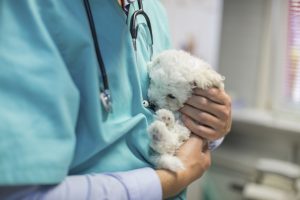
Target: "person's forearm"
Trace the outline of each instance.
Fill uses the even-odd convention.
[[[183,190],[190,184],[195,180],[193,179],[192,178],[191,180],[190,175],[184,173],[188,173],[184,170],[179,171],[175,172],[177,173],[166,170],[156,170],[156,172],[158,175],[160,179],[162,187],[162,191],[163,199],[173,197],[178,194]]]
[[[162,187],[163,199],[165,199],[176,195],[177,194],[186,187],[187,184],[178,179],[181,179],[179,175],[176,173],[170,171],[164,170],[157,170],[156,172],[158,175],[160,179]]]
[[[160,181],[154,170],[147,168],[146,168],[125,172],[106,174],[85,175],[75,176],[69,176],[60,184],[51,186],[13,187],[0,187],[0,199],[15,200],[15,199],[28,200],[34,199],[41,200],[50,200],[54,199],[59,200],[88,200],[99,199],[97,200],[106,199],[137,199],[147,199],[149,200],[162,198],[162,194]],[[11,189],[10,193],[7,189]]]

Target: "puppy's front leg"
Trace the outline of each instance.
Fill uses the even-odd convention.
[[[156,116],[157,120],[164,122],[164,123],[169,130],[173,129],[175,124],[175,118],[174,114],[170,111],[166,109],[158,109],[160,110],[156,111]]]

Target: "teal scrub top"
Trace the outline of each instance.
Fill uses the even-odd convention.
[[[49,184],[59,183],[68,175],[120,171],[124,171],[148,166],[152,166],[149,154],[149,141],[146,128],[153,116],[152,112],[143,106],[142,101],[147,99],[148,76],[146,64],[149,60],[149,33],[143,18],[139,18],[139,29],[137,45],[137,57],[135,55],[129,30],[129,20],[116,0],[90,0],[101,51],[107,72],[113,101],[113,113],[107,113],[102,106],[99,99],[99,88],[102,83],[87,17],[82,0],[1,0],[0,5],[0,185]],[[159,0],[144,0],[144,8],[151,20],[154,42],[154,55],[170,47],[169,36],[165,12]],[[130,8],[129,17],[137,7],[136,3]]]

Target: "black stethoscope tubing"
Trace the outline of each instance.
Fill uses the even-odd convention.
[[[138,33],[138,26],[136,25],[137,19],[137,18],[139,15],[143,15],[145,19],[150,32],[151,42],[151,47],[152,49],[153,42],[153,38],[152,27],[150,21],[150,19],[143,9],[143,7],[142,0],[138,0],[139,9],[133,13],[133,16],[131,17],[130,26],[130,30],[131,36],[133,40],[134,51],[135,50],[136,52],[136,41]]]
[[[100,89],[100,98],[103,105],[106,111],[108,112],[112,111],[111,96],[110,94],[109,83],[105,67],[101,53],[95,25],[92,13],[89,2],[89,0],[84,0],[84,4],[89,23],[90,30],[92,35],[94,47],[95,49],[97,60],[101,74],[103,83],[103,89]],[[137,17],[140,15],[144,16],[145,19],[150,32],[151,42],[151,55],[152,57],[153,47],[153,37],[151,24],[148,15],[144,12],[143,7],[142,0],[138,0],[138,4],[139,8],[138,10],[134,12],[130,22],[130,31],[133,42],[134,49],[136,52],[136,41],[138,33],[138,26],[136,25]]]
[[[101,52],[99,46],[99,42],[98,40],[95,26],[92,13],[91,10],[90,5],[88,0],[84,0],[86,10],[87,16],[88,14],[89,23],[91,31],[92,37],[93,37],[93,41],[95,48],[97,60],[100,67],[100,69],[102,76],[103,81],[104,89],[108,89],[109,87],[108,80],[105,68],[102,57]]]
[[[109,87],[108,79],[106,71],[101,53],[99,46],[99,43],[95,26],[92,13],[89,2],[88,0],[84,0],[84,4],[89,23],[90,30],[92,35],[94,47],[95,49],[97,60],[101,74],[103,83],[103,89],[100,89],[100,98],[103,105],[106,111],[109,112],[113,109],[110,108],[112,107],[111,103],[111,99]]]

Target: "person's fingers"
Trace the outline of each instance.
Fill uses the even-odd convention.
[[[221,131],[221,130],[225,129],[226,125],[224,121],[214,115],[210,114],[211,113],[204,112],[192,106],[188,105],[186,105],[181,109],[181,113],[182,113],[188,116],[196,122],[194,123],[196,123],[207,126],[208,127],[217,131]]]
[[[200,110],[205,111],[214,115],[218,118],[223,119],[227,119],[229,116],[229,110],[230,110],[227,105],[220,104],[210,100],[210,99],[207,98],[202,96],[193,95],[192,97],[187,100],[186,104],[194,107]],[[184,107],[180,110],[181,111]]]
[[[187,128],[192,132],[197,135],[203,138],[210,140],[215,140],[219,138],[220,136],[219,131],[216,130],[212,128],[206,126],[202,124],[197,123],[192,119],[190,117],[186,115],[182,115],[182,120]]]
[[[205,97],[216,103],[223,105],[227,105],[231,103],[231,99],[229,95],[222,89],[214,88],[210,88],[206,90],[198,89],[200,88],[196,88],[193,90],[193,94],[199,96]]]
[[[212,126],[208,124],[207,125],[217,129],[218,130],[220,130],[219,135],[223,136],[230,131],[232,122],[231,109],[231,99],[230,97],[224,90],[216,88],[211,88],[207,90],[202,90],[197,88],[193,90],[193,94],[191,98],[188,99],[185,105],[189,105],[200,110],[201,111],[206,112],[212,115],[213,115],[221,121],[218,122],[224,122],[222,123],[217,123],[220,125],[218,126]],[[198,122],[202,122],[197,120],[194,116],[188,115]],[[185,107],[183,107],[180,111],[183,109],[183,111]]]

